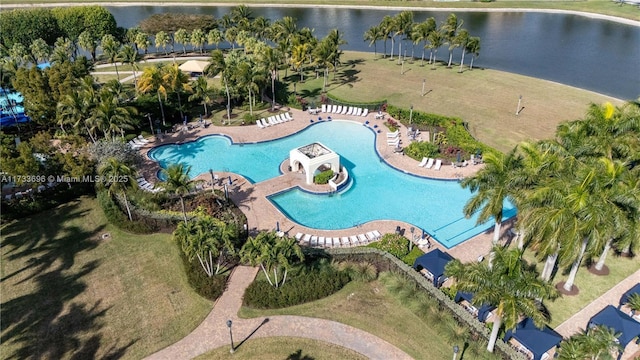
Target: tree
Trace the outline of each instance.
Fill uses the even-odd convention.
[[[568,339],[563,341],[558,349],[557,356],[558,360],[583,360],[588,359],[595,360],[614,359],[613,354],[617,353],[622,350],[617,340],[618,335],[613,329],[603,326],[596,326],[580,333],[573,335]]]
[[[207,104],[213,101],[216,92],[214,88],[209,87],[206,77],[200,76],[190,85],[194,93],[187,99],[190,101],[199,100],[204,107],[204,116],[208,115],[208,111]]]
[[[134,83],[134,87],[137,82],[137,76],[136,74],[139,69],[138,64],[139,58],[139,54],[133,46],[127,44],[120,49],[119,58],[123,64],[129,64],[133,68]]]
[[[303,261],[304,257],[302,251],[295,238],[287,237],[280,237],[274,232],[262,232],[255,237],[250,237],[240,251],[242,260],[254,266],[260,266],[268,281],[271,285],[277,288],[285,284],[288,272],[295,262]],[[269,275],[273,271],[273,278]],[[283,278],[279,277],[281,273]]]
[[[205,69],[204,73],[209,76],[215,76],[220,74],[224,84],[227,97],[227,118],[230,122],[231,116],[231,98],[229,89],[228,78],[229,76],[228,71],[228,67],[223,54],[219,49],[217,49],[211,52],[209,63]]]
[[[137,114],[137,109],[130,106],[122,106],[119,100],[115,94],[109,91],[103,89],[100,93],[99,101],[97,105],[93,110],[92,116],[98,123],[107,138],[112,139],[118,133],[120,133],[124,141],[124,130],[133,130],[133,116]]]
[[[439,30],[435,30],[430,32],[428,36],[429,45],[426,46],[430,49],[430,58],[429,62],[433,65],[431,69],[435,69],[436,58],[438,49],[444,44],[444,34]]]
[[[174,38],[177,43],[182,44],[183,48],[183,54],[187,55],[186,54],[186,45],[189,44],[190,40],[190,36],[189,32],[185,29],[183,28],[179,28],[174,34]]]
[[[162,116],[163,125],[166,125],[165,120],[165,115],[161,96],[164,96],[166,101],[167,95],[167,85],[163,76],[163,67],[160,65],[144,68],[143,72],[137,84],[137,89],[141,94],[155,92],[157,96]]]
[[[387,41],[390,37],[391,39],[391,34],[393,30],[393,18],[389,15],[385,15],[387,16],[384,16],[379,26],[380,26],[380,31],[383,37],[384,42],[384,53],[383,58],[386,58],[387,52]],[[392,43],[392,54],[393,52],[393,41]]]
[[[90,31],[86,30],[79,34],[78,40],[78,44],[80,48],[90,53],[92,62],[96,60],[96,50],[98,46],[98,40],[93,35]]]
[[[146,32],[139,31],[136,35],[134,42],[137,47],[138,48],[142,50],[146,56],[148,52],[148,49],[151,45],[151,41],[149,40],[149,36]]]
[[[203,51],[203,47],[206,41],[206,36],[202,29],[195,29],[191,34],[190,41],[191,45],[195,48],[199,49],[199,51],[202,55]]]
[[[190,85],[188,84],[189,76],[185,73],[180,70],[178,65],[179,64],[175,63],[167,67],[166,66],[163,76],[163,81],[168,87],[172,92],[176,93],[178,100],[180,114],[182,119],[184,119],[183,107],[180,94],[184,91],[191,91]]]
[[[106,188],[110,194],[120,191],[123,197],[129,220],[132,221],[132,217],[126,193],[128,189],[132,189],[136,187],[136,181],[133,181],[135,174],[134,169],[121,162],[114,158],[110,158],[99,168],[98,172],[100,176],[100,184]]]
[[[118,69],[116,61],[118,60],[119,55],[119,51],[121,44],[116,40],[114,36],[110,34],[106,34],[101,40],[101,44],[104,54],[107,58],[109,62],[115,66],[116,73],[118,81],[120,80],[119,75]]]
[[[166,32],[162,31],[158,31],[160,32],[157,32],[154,39],[156,48],[161,48],[165,51],[165,55],[168,55],[166,49],[171,40],[169,36]]]
[[[222,268],[226,256],[234,253],[235,249],[233,241],[238,233],[234,229],[222,221],[209,216],[200,216],[195,221],[179,223],[172,237],[181,245],[182,250],[191,262],[196,256],[208,277],[219,274]]]
[[[195,185],[194,181],[190,179],[189,174],[191,167],[184,168],[184,164],[173,164],[162,170],[166,178],[164,185],[165,190],[179,197],[185,223],[188,222],[184,203],[184,196],[191,192]]]
[[[253,92],[259,92],[259,85],[265,81],[263,70],[257,67],[252,61],[246,59],[239,63],[234,75],[239,85],[247,88],[250,111],[251,116],[253,113],[253,101],[255,101],[253,97]]]
[[[428,40],[429,34],[437,29],[436,21],[432,16],[423,22],[415,24],[412,32],[412,36],[415,44],[422,42],[424,43],[422,50],[421,62],[421,66],[423,66],[425,55],[425,50],[427,46],[426,43]]]
[[[474,61],[479,55],[479,54],[481,47],[480,38],[478,37],[470,37],[468,43],[467,41],[466,51],[468,51],[472,56],[469,69],[473,69],[473,65]]]
[[[47,43],[42,39],[38,37],[30,46],[30,51],[32,55],[33,59],[35,63],[48,61],[51,54],[51,49]]]
[[[395,27],[395,36],[400,35],[398,55],[398,64],[400,63],[401,59],[404,60],[404,57],[402,53],[402,43],[406,40],[402,37],[407,35],[411,32],[413,25],[413,12],[409,11],[403,11],[394,17]]]
[[[522,258],[522,251],[517,249],[510,249],[496,246],[492,249],[495,254],[493,265],[489,266],[486,262],[462,264],[459,260],[455,259],[446,265],[445,270],[446,275],[455,279],[457,290],[474,293],[473,304],[489,304],[496,307],[495,316],[487,350],[493,352],[499,331],[503,325],[507,330],[514,329],[520,321],[521,316],[530,317],[537,326],[542,326],[550,320],[548,314],[543,305],[538,299],[547,299],[556,297],[556,291],[550,284],[539,279],[533,267],[529,266]]]
[[[459,46],[456,41],[456,37],[460,28],[462,27],[463,22],[458,20],[457,16],[452,13],[447,18],[445,22],[442,26],[442,31],[443,29],[445,39],[449,45],[449,58],[447,67],[450,68],[452,63],[453,49]]]
[[[219,29],[215,28],[210,30],[207,34],[207,42],[210,44],[215,44],[216,48],[217,49],[219,45],[223,40],[223,35],[222,33]]]
[[[472,198],[466,203],[463,210],[466,217],[470,217],[480,210],[480,212],[477,220],[479,224],[487,221],[492,216],[495,221],[493,241],[494,246],[498,241],[500,237],[500,232],[503,213],[503,205],[505,200],[513,198],[511,178],[511,174],[517,170],[521,165],[521,159],[516,153],[516,147],[509,154],[505,155],[501,153],[491,152],[484,155],[483,159],[486,166],[473,176],[464,179],[461,183],[462,188],[469,188],[473,194]]]
[[[377,41],[382,40],[384,35],[383,34],[380,27],[375,25],[371,27],[364,33],[363,39],[364,37],[364,41],[368,41],[369,43],[369,47],[373,45],[374,47],[374,58],[378,57],[377,56]]]
[[[459,73],[462,73],[464,64],[464,60],[467,49],[467,46],[470,39],[470,35],[467,31],[463,29],[458,34],[455,41],[458,46],[462,48],[461,62],[460,65]]]
[[[275,109],[276,98],[275,87],[275,80],[277,79],[278,75],[279,66],[281,62],[282,58],[282,54],[276,49],[272,47],[268,46],[263,51],[259,53],[261,63],[263,67],[269,71],[271,82],[271,86],[272,92],[271,96],[272,104],[272,110]]]
[[[58,38],[54,44],[54,48],[51,55],[51,64],[59,63],[58,64],[62,63],[71,62],[73,55],[73,45],[71,41],[67,38]]]

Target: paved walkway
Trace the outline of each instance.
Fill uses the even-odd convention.
[[[581,310],[554,329],[566,338],[585,329],[588,322],[591,318],[601,310],[608,305],[618,306],[620,298],[624,293],[635,285],[640,282],[640,269],[633,274],[623,280],[598,298],[593,301]],[[640,357],[640,347],[632,341],[627,347],[621,359],[623,360],[630,359],[636,359]]]
[[[241,299],[246,288],[255,278],[258,268],[240,266],[235,268],[230,278],[227,289],[216,302],[213,309],[203,322],[193,331],[180,341],[148,357],[149,360],[167,359],[168,360],[191,359],[216,348],[230,345],[229,330],[225,322],[229,319],[233,321],[232,327],[235,345],[238,351],[242,351],[241,343],[245,340],[252,338],[272,337],[279,336],[307,338],[332,343],[355,351],[371,359],[412,359],[408,355],[389,343],[364,331],[334,321],[296,316],[272,316],[268,318],[240,319],[236,316],[242,304]]]

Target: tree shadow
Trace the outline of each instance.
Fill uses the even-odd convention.
[[[288,360],[315,360],[315,358],[307,355],[303,355],[302,353],[302,349],[298,349],[298,350],[291,354],[285,359]]]
[[[104,225],[79,227],[67,224],[69,219],[85,216],[91,210],[79,208],[80,201],[74,201],[57,208],[10,224],[3,229],[2,252],[5,268],[18,268],[3,277],[3,301],[0,306],[0,342],[6,345],[13,353],[4,352],[3,357],[8,359],[51,358],[95,358],[98,351],[101,358],[120,358],[137,339],[122,347],[100,348],[100,331],[103,325],[99,322],[109,308],[102,305],[100,300],[92,304],[76,300],[88,287],[82,279],[100,266],[100,260],[90,261],[79,266],[76,262],[78,253],[92,250],[98,246],[99,233],[104,230]],[[19,290],[15,294],[11,287],[29,288],[27,292]]]

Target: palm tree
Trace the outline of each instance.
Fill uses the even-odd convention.
[[[481,48],[480,43],[480,38],[478,37],[470,37],[467,43],[466,49],[472,56],[469,69],[472,70],[474,61],[479,55],[480,49]]]
[[[461,183],[462,188],[469,188],[474,194],[470,200],[466,203],[463,210],[466,217],[470,217],[480,210],[477,222],[480,224],[487,221],[492,216],[495,221],[493,241],[494,246],[499,241],[503,212],[503,207],[505,199],[513,199],[511,175],[521,167],[521,158],[516,154],[517,146],[507,155],[495,152],[489,152],[483,158],[486,166],[473,176],[464,179]]]
[[[154,40],[156,49],[161,48],[165,51],[165,55],[168,55],[167,50],[166,52],[167,47],[171,40],[170,36],[165,32],[164,31],[160,31],[155,35]]]
[[[115,134],[119,132],[124,140],[124,130],[133,130],[133,116],[137,114],[137,109],[130,106],[122,106],[118,98],[114,93],[107,91],[101,91],[99,101],[92,113],[92,117],[104,127],[102,129],[105,134],[105,137],[112,139]]]
[[[29,48],[32,55],[33,59],[36,64],[41,61],[46,62],[49,58],[51,54],[51,49],[47,43],[43,39],[39,38],[32,42]]]
[[[457,258],[446,265],[445,274],[450,277],[455,278],[457,290],[474,293],[473,304],[489,304],[496,307],[495,316],[487,350],[493,352],[499,331],[503,325],[507,330],[514,329],[520,321],[521,316],[530,317],[538,327],[549,321],[549,316],[539,299],[556,297],[556,291],[550,284],[539,279],[537,274],[522,258],[522,251],[518,249],[509,249],[497,246],[492,249],[495,254],[493,265],[489,266],[486,262],[462,264]]]
[[[275,109],[276,98],[275,87],[275,80],[277,79],[278,75],[279,66],[281,62],[282,58],[282,54],[278,50],[274,48],[269,46],[264,49],[264,51],[260,52],[260,61],[263,67],[269,71],[271,81],[272,97],[271,95],[272,103],[272,110]]]
[[[207,104],[213,101],[216,92],[214,88],[210,87],[206,78],[201,76],[200,76],[190,85],[194,93],[187,99],[190,101],[199,100],[203,104],[204,110],[204,116],[208,115],[208,111]]]
[[[128,166],[115,158],[108,158],[104,164],[99,168],[98,172],[100,176],[100,184],[106,188],[110,194],[120,191],[123,197],[129,220],[132,221],[132,216],[126,193],[128,189],[136,188],[136,181],[133,181],[135,173],[134,169]]]
[[[640,294],[636,293],[628,297],[627,303],[626,303],[629,308],[635,313],[640,312]]]
[[[557,356],[558,360],[582,360],[589,359],[593,360],[604,359],[614,359],[613,354],[620,352],[622,349],[617,340],[618,335],[613,329],[602,326],[596,326],[580,333],[573,335],[568,339],[563,341],[558,349]]]
[[[136,73],[139,69],[138,65],[139,55],[135,48],[132,46],[127,44],[121,48],[119,55],[119,59],[125,64],[130,64],[133,69],[134,83],[134,87],[137,83],[137,78]]]
[[[429,37],[429,34],[437,29],[436,21],[432,16],[423,22],[415,24],[412,34],[412,38],[414,39],[414,43],[424,42],[425,44],[422,49],[421,66],[423,66],[425,55],[425,51],[427,46],[426,43]]]
[[[191,180],[189,174],[191,167],[184,168],[184,164],[173,164],[162,170],[166,178],[164,185],[165,190],[179,197],[183,214],[184,222],[188,222],[184,202],[184,196],[190,193],[193,189],[195,184],[193,180]]]
[[[183,48],[183,54],[187,55],[186,54],[186,45],[189,44],[190,40],[190,35],[188,31],[186,29],[180,28],[174,34],[174,38],[176,42],[182,44]]]
[[[398,63],[399,65],[402,55],[402,60],[404,60],[404,57],[402,53],[402,43],[406,40],[402,37],[410,34],[413,26],[413,12],[409,11],[403,11],[394,17],[395,23],[395,35],[400,35],[401,37],[399,40]]]
[[[78,40],[78,44],[80,48],[90,53],[92,62],[96,60],[96,50],[98,46],[98,41],[90,31],[86,30],[79,34]]]
[[[380,31],[383,37],[384,43],[384,53],[383,58],[386,58],[387,50],[387,40],[391,37],[393,42],[393,38],[392,39],[391,34],[393,31],[393,19],[391,16],[387,15],[385,16],[384,16],[379,26],[380,27]],[[392,44],[392,54],[393,52],[393,43]]]
[[[142,49],[145,55],[149,54],[148,53],[148,49],[151,45],[151,41],[149,39],[149,35],[146,33],[141,31],[136,34],[134,41],[134,42],[137,48]]]
[[[229,88],[228,78],[229,76],[228,71],[228,67],[223,54],[220,50],[217,49],[213,51],[212,50],[208,66],[205,68],[204,73],[209,76],[215,76],[220,74],[224,84],[227,97],[227,118],[230,122],[231,118],[231,98]]]
[[[164,71],[162,65],[157,65],[144,68],[138,83],[137,84],[137,89],[141,94],[155,92],[157,96],[162,116],[163,125],[166,125],[164,109],[163,108],[162,97],[163,95],[166,101],[167,95],[167,88],[168,86],[165,81],[163,74]]]
[[[256,94],[259,90],[259,86],[265,81],[264,73],[263,70],[257,67],[252,61],[246,60],[239,63],[237,69],[235,73],[236,78],[240,86],[243,86],[247,88],[249,98],[250,114],[253,115],[253,102],[255,102],[255,97],[253,97],[253,93],[255,90]]]
[[[363,36],[364,41],[369,41],[369,47],[373,45],[374,47],[374,59],[377,58],[377,41],[382,40],[384,35],[383,34],[381,30],[381,27],[375,25],[366,30]]]
[[[200,53],[202,54],[203,52],[203,47],[206,41],[206,36],[202,30],[198,28],[193,30],[190,37],[190,43],[194,48],[198,48]]]
[[[458,46],[456,43],[456,38],[457,34],[463,23],[463,21],[458,21],[457,16],[452,13],[447,18],[445,22],[442,26],[445,38],[449,45],[449,59],[447,67],[450,68],[452,61],[453,49]]]
[[[460,65],[459,73],[462,73],[464,64],[464,60],[467,49],[467,46],[470,39],[470,34],[464,29],[460,31],[456,37],[456,42],[458,46],[462,48],[461,62]]]
[[[429,62],[433,65],[431,69],[435,69],[436,58],[438,49],[444,44],[444,34],[439,30],[435,30],[430,32],[428,36],[429,45],[426,46],[430,49],[430,58]]]
[[[223,40],[223,36],[222,32],[218,29],[217,28],[215,29],[211,29],[207,34],[207,42],[210,44],[215,44],[217,49],[219,45]]]
[[[188,83],[190,77],[180,69],[177,63],[175,63],[167,67],[166,66],[163,76],[163,81],[168,87],[172,92],[176,93],[178,99],[178,103],[181,119],[185,118],[184,116],[182,103],[180,94],[184,91],[191,91],[191,87]]]
[[[240,251],[243,261],[247,262],[254,266],[260,265],[267,280],[271,285],[277,288],[285,284],[288,272],[294,263],[305,259],[302,251],[295,238],[287,237],[280,237],[274,232],[262,232],[254,238],[250,237]],[[269,273],[273,272],[273,280]],[[279,274],[283,274],[280,280]]]
[[[115,68],[118,81],[119,81],[119,74],[116,61],[118,60],[119,56],[119,51],[121,44],[116,40],[114,36],[110,34],[106,34],[101,40],[101,44],[104,54],[107,58],[109,62],[113,64]]]

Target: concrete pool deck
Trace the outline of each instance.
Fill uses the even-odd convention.
[[[385,112],[385,120],[375,120],[375,113],[371,113],[364,117],[360,116],[323,113],[312,115],[298,109],[288,109],[295,120],[262,129],[255,125],[241,126],[217,126],[211,125],[204,127],[195,126],[185,132],[181,130],[163,135],[163,139],[155,139],[141,149],[145,162],[142,172],[145,178],[152,182],[158,182],[157,175],[160,166],[146,156],[148,151],[157,146],[167,144],[178,144],[196,140],[203,136],[215,134],[227,135],[234,143],[250,143],[277,139],[300,131],[307,127],[317,123],[318,117],[326,118],[330,116],[335,120],[347,120],[360,122],[379,132],[376,137],[376,148],[381,158],[391,166],[404,172],[431,178],[454,181],[473,174],[482,168],[482,164],[454,168],[451,164],[443,165],[440,170],[428,169],[418,166],[419,162],[403,154],[394,152],[394,148],[388,145],[386,134],[389,130],[384,124],[389,117]],[[347,229],[335,230],[318,230],[302,226],[293,222],[283,214],[268,200],[266,196],[304,184],[304,174],[285,171],[282,175],[257,183],[253,184],[238,173],[214,172],[221,179],[226,179],[230,176],[233,181],[228,187],[231,200],[245,213],[250,231],[254,233],[261,230],[274,230],[278,221],[281,230],[293,237],[298,232],[327,237],[339,237],[355,235],[377,230],[382,234],[395,232],[397,226],[401,227],[406,237],[411,238],[409,229],[414,225],[396,220],[381,220],[364,223]],[[476,260],[480,256],[488,254],[490,249],[493,228],[449,249],[434,240],[431,245],[447,252],[464,262]],[[412,141],[407,135],[407,128],[400,123],[400,146],[405,147]],[[193,177],[202,181],[210,190],[211,177],[208,172]],[[503,236],[508,236],[511,222],[507,222],[502,228]],[[305,186],[307,190],[326,191],[325,187],[315,186]],[[426,135],[423,133],[418,136],[418,140],[424,140]],[[222,186],[217,185],[217,189],[222,190]]]

